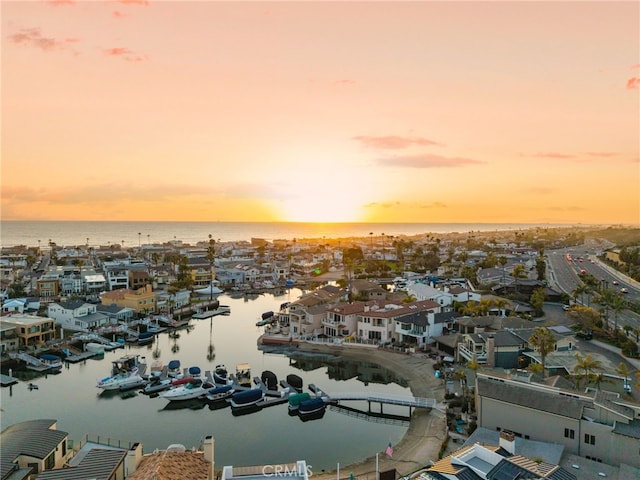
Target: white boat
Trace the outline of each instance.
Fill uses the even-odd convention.
[[[139,357],[136,355],[127,355],[117,360],[113,361],[111,375],[102,379],[97,382],[97,387],[106,390],[122,390],[132,388],[143,385],[145,381],[139,373]]]
[[[215,295],[223,293],[223,290],[219,288],[212,283],[208,286],[204,288],[196,289],[193,292],[199,295]]]
[[[172,379],[168,377],[163,378],[159,377],[151,377],[150,381],[146,385],[143,390],[143,393],[148,394],[158,393],[165,390],[171,388],[172,384]]]
[[[170,389],[159,395],[160,397],[170,401],[180,401],[198,398],[206,395],[210,386],[206,386],[202,380],[194,378],[193,380],[178,387]]]
[[[84,345],[84,347],[86,352],[91,352],[99,354],[104,354],[105,352],[105,346],[102,344],[94,342],[90,342]]]

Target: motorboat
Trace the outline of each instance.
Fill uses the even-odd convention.
[[[228,371],[225,365],[217,365],[214,370],[213,375],[213,379],[215,384],[222,385],[227,385],[229,382],[229,378]]]
[[[182,373],[180,369],[181,365],[180,361],[178,360],[170,360],[167,366],[167,375],[170,377],[175,378],[180,377]]]
[[[264,370],[261,375],[261,381],[265,386],[267,390],[274,391],[278,390],[278,382],[277,377],[272,371]]]
[[[118,390],[137,387],[142,385],[146,382],[139,373],[139,366],[140,364],[138,355],[128,355],[112,362],[112,366],[111,375],[102,379],[97,382],[97,387],[103,390]]]
[[[130,388],[135,388],[144,384],[145,381],[139,374],[138,368],[136,367],[129,371],[121,371],[121,372],[102,379],[97,382],[97,387],[106,390],[118,390]]]
[[[171,401],[189,400],[205,396],[208,392],[209,386],[204,383],[202,379],[196,378],[192,378],[191,381],[185,383],[179,386],[170,389],[159,395],[159,397]]]
[[[212,284],[204,288],[196,289],[193,292],[198,295],[217,295],[223,293],[223,290]]]
[[[298,414],[301,418],[307,415],[313,415],[325,410],[326,406],[326,402],[320,397],[315,397],[310,399],[300,402],[298,406]]]
[[[154,340],[155,333],[147,331],[139,334],[137,340],[138,345],[146,345],[152,343]]]
[[[289,402],[288,403],[288,407],[289,411],[297,411],[299,407],[302,402],[310,400],[312,398],[308,392],[293,394],[288,397]]]
[[[143,389],[143,393],[148,394],[158,393],[168,389],[172,387],[172,379],[168,377],[163,378],[158,376],[152,376]]]
[[[295,374],[289,374],[286,378],[286,383],[295,390],[299,393],[302,392],[303,386],[303,379],[299,376]]]
[[[245,386],[251,386],[251,372],[250,365],[247,363],[236,364],[236,373],[235,380],[237,384]]]
[[[59,371],[63,368],[63,363],[60,357],[50,354],[43,354],[38,358],[47,365],[50,371]]]
[[[245,408],[250,407],[255,405],[259,402],[264,399],[264,390],[258,388],[235,393],[231,397],[231,401],[230,401],[232,408]]]
[[[235,392],[231,385],[223,385],[225,386],[220,386],[209,390],[206,395],[206,399],[211,402],[215,402],[225,400],[232,396]]]

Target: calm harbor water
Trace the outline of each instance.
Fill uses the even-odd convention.
[[[104,359],[89,359],[82,363],[67,365],[60,374],[36,377],[32,380],[40,389],[29,391],[26,381],[1,390],[2,429],[16,422],[38,418],[57,418],[59,429],[70,433],[70,438],[77,441],[85,434],[124,441],[141,441],[147,453],[177,442],[189,447],[197,446],[205,435],[215,436],[216,466],[288,462],[305,458],[315,471],[334,469],[337,462],[346,465],[384,450],[389,441],[395,444],[404,436],[407,426],[375,423],[328,409],[322,419],[305,422],[288,414],[286,404],[273,406],[248,415],[233,416],[229,408],[214,410],[190,403],[172,404],[160,398],[151,398],[142,394],[124,399],[118,394],[100,394],[95,382],[109,373],[111,362],[125,354],[142,354],[151,364],[155,352],[166,365],[171,359],[179,359],[183,367],[198,366],[205,371],[223,363],[232,371],[237,363],[250,362],[253,376],[259,376],[265,370],[273,371],[280,381],[292,372],[303,378],[306,389],[311,382],[329,392],[359,392],[363,390],[401,395],[411,394],[405,383],[393,373],[377,365],[346,361],[340,358],[289,351],[291,356],[258,350],[257,339],[263,330],[254,325],[263,311],[276,310],[281,303],[295,300],[302,292],[295,289],[281,293],[235,298],[221,294],[220,303],[231,306],[231,315],[191,321],[192,329],[180,331],[180,338],[171,340],[166,333],[160,334],[154,344],[140,347],[136,345],[105,353]],[[408,408],[385,406],[384,412],[408,416]],[[368,402],[351,402],[349,406],[366,410]],[[208,360],[210,344],[214,346],[215,358]]]

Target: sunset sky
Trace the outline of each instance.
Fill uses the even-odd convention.
[[[640,223],[640,2],[355,2],[81,1],[28,1],[2,1],[2,220],[350,221],[400,222]]]

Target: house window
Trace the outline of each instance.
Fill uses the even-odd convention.
[[[575,437],[575,431],[572,429],[565,428],[564,431],[564,437],[567,438],[574,439]]]
[[[54,468],[55,466],[55,452],[53,452],[45,459],[44,466],[45,470],[49,470]]]
[[[587,444],[595,445],[595,437],[594,435],[586,434],[584,436],[584,442]]]

